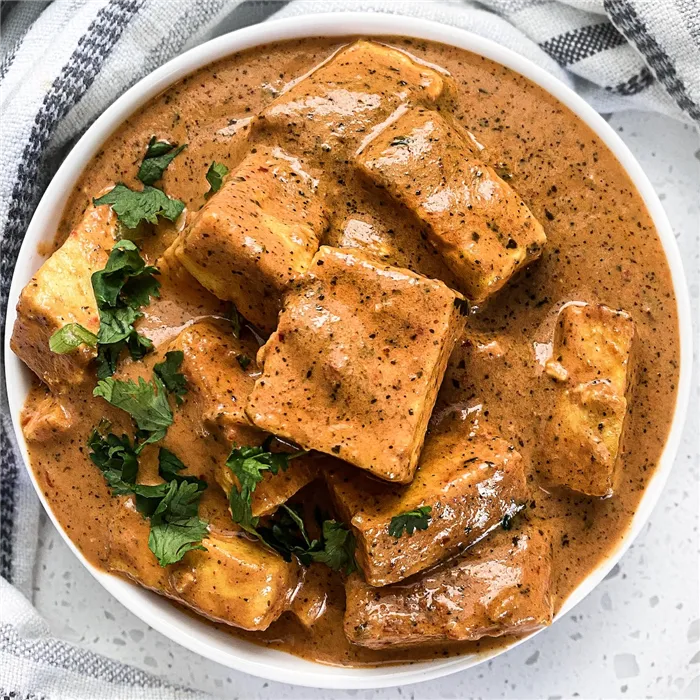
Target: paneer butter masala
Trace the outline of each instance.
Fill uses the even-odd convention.
[[[385,663],[486,650],[549,624],[567,596],[622,538],[664,446],[675,401],[679,348],[673,289],[659,239],[639,196],[616,159],[583,123],[543,90],[502,66],[458,49],[414,39],[293,41],[240,52],[183,79],[125,121],[88,165],[66,206],[54,251],[21,294],[11,347],[37,376],[22,417],[33,469],[62,526],[92,563],[163,595],[241,637],[321,662],[352,665]]]

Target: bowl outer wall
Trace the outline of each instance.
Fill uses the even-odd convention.
[[[15,306],[21,290],[45,259],[38,251],[38,243],[52,240],[66,200],[85,167],[103,143],[126,118],[173,83],[201,67],[239,51],[273,42],[317,36],[385,35],[404,36],[440,42],[476,53],[514,70],[545,89],[585,122],[615,155],[641,195],[657,229],[671,272],[678,310],[681,357],[677,399],[671,428],[658,466],[647,487],[625,537],[605,560],[585,578],[566,600],[555,618],[564,616],[598,585],[635,539],[655,507],[674,462],[689,402],[692,359],[690,302],[681,257],[669,222],[653,187],[630,151],[609,125],[585,101],[555,77],[522,56],[494,42],[461,29],[421,19],[385,14],[353,12],[320,14],[270,21],[232,32],[191,49],[154,71],[123,94],[94,122],[65,159],[47,189],[28,228],[14,271],[9,297],[5,337],[6,378],[11,416],[25,466],[30,463],[18,416],[29,391],[31,373],[10,350],[9,343],[16,315]],[[348,689],[389,687],[439,678],[476,665],[494,657],[534,635],[529,635],[504,648],[480,654],[374,668],[348,668],[321,665],[239,639],[181,612],[162,597],[94,567],[82,555],[55,518],[30,468],[27,472],[44,507],[65,541],[98,582],[141,620],[182,646],[230,668],[270,680],[317,688]]]

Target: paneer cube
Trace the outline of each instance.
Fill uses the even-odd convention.
[[[632,380],[631,354],[633,349],[635,330],[632,318],[623,311],[616,311],[600,304],[567,304],[560,311],[555,332],[552,355],[546,366],[546,372],[556,383],[553,411],[546,424],[547,438],[541,462],[545,477],[553,485],[564,486],[591,496],[605,497],[613,494],[616,484],[618,458]]]
[[[269,515],[304,487],[316,479],[318,475],[318,466],[317,459],[310,455],[304,455],[290,460],[288,468],[275,474],[269,471],[264,473],[263,478],[253,493],[251,506],[253,516],[260,516]],[[236,478],[230,468],[223,462],[217,466],[215,477],[218,484],[227,495],[237,482]],[[259,433],[261,440],[256,444],[261,444],[267,436],[263,433]],[[290,451],[286,450],[274,449],[274,451]]]
[[[441,282],[428,279],[407,270],[386,266],[360,253],[325,247],[320,248],[309,270],[287,294],[278,328],[261,350],[258,359],[264,369],[249,399],[247,412],[253,423],[262,429],[291,440],[304,447],[335,455],[386,480],[406,483],[412,479],[438,388],[455,341],[464,328],[464,300]]]
[[[180,333],[167,349],[182,351],[184,356],[180,370],[186,378],[188,390],[183,405],[175,414],[175,421],[165,437],[164,445],[177,454],[193,454],[193,450],[200,452],[192,461],[193,474],[210,481],[215,478],[227,495],[234,483],[234,475],[224,463],[232,446],[259,446],[269,437],[251,424],[245,413],[245,404],[259,373],[255,359],[257,344],[248,333],[238,339],[234,337],[230,323],[222,320],[208,319],[190,325]],[[267,471],[253,495],[253,515],[269,514],[317,476],[317,470],[312,457],[302,457],[290,461],[289,468],[276,474]],[[193,445],[192,434],[200,436]]]
[[[107,554],[106,567],[109,571],[122,574],[142,586],[169,597],[175,597],[169,581],[168,569],[160,566],[155,556],[148,547],[150,528],[150,522],[138,512],[132,498],[127,498],[117,507],[117,511],[110,524],[107,533]]]
[[[53,333],[69,323],[78,323],[96,334],[99,328],[99,317],[91,282],[92,273],[104,267],[115,241],[116,217],[109,206],[91,207],[87,210],[79,225],[72,231],[62,246],[47,259],[21,293],[17,307],[17,316],[11,341],[11,348],[38,377],[52,388],[56,389],[81,383],[86,377],[87,367],[96,354],[96,349],[84,345],[69,354],[57,354],[50,351],[49,340]]]
[[[288,608],[299,585],[299,566],[294,563],[287,563],[277,554],[239,532],[229,537],[210,535],[201,542],[206,549],[189,551],[181,561],[166,567],[160,567],[148,544],[150,524],[137,510],[129,498],[119,510],[110,527],[107,560],[107,570],[122,574],[143,586],[175,600],[211,619],[248,630],[264,630]]]
[[[156,347],[171,339],[174,329],[194,319],[210,317],[226,317],[230,312],[230,304],[217,298],[197,281],[180,262],[176,254],[177,240],[168,247],[156,261],[156,266],[159,271],[160,295],[157,299],[152,297],[149,304],[141,308],[144,316],[136,321],[135,326],[140,333],[153,340]]]
[[[539,256],[546,239],[543,228],[517,193],[475,155],[461,132],[437,112],[418,107],[409,110],[377,132],[356,157],[356,164],[366,176],[396,200],[404,204],[428,229],[429,238],[458,280],[462,291],[471,300],[481,302],[503,287],[514,274]]]
[[[22,430],[25,438],[28,442],[46,442],[53,439],[58,435],[66,432],[74,426],[74,416],[69,404],[53,394],[49,394],[39,401],[31,401],[26,403],[22,410],[21,417]]]
[[[310,629],[317,623],[327,610],[329,600],[329,592],[334,584],[333,578],[338,575],[324,564],[314,563],[305,568],[302,582],[292,602],[290,611],[306,629]]]
[[[226,321],[214,319],[206,319],[186,327],[169,346],[168,350],[178,350],[183,352],[183,360],[180,370],[187,380],[188,392],[185,397],[190,404],[196,404],[196,414],[207,429],[218,428],[229,442],[239,442],[248,437],[252,427],[245,413],[247,398],[254,385],[257,368],[255,361],[258,345],[248,333],[238,339],[234,337],[231,324]]]
[[[447,74],[415,61],[406,52],[372,41],[360,40],[343,48],[302,78],[294,82],[260,114],[256,126],[273,132],[277,138],[287,139],[299,153],[329,152],[337,158],[354,150],[371,132],[372,128],[386,120],[390,115],[407,103],[434,105],[450,88],[451,82]]]
[[[377,588],[367,585],[357,573],[349,578],[346,585],[347,602],[344,623],[346,636],[353,643],[375,649],[393,646],[412,646],[437,642],[477,640],[485,636],[524,635],[550,624],[553,616],[553,601],[551,587],[552,558],[549,536],[535,524],[516,531],[495,533],[466,552],[462,557],[424,575],[398,585]]]
[[[253,150],[227,179],[222,187],[205,205],[180,237],[176,245],[176,254],[183,265],[201,284],[221,299],[232,301],[249,321],[268,332],[275,328],[282,295],[288,284],[307,268],[319,245],[319,237],[326,227],[326,219],[321,200],[316,192],[317,181],[299,161],[278,148]]]
[[[504,439],[479,435],[472,437],[463,420],[450,421],[449,428],[428,436],[412,483],[406,487],[382,484],[338,462],[335,467],[324,470],[334,502],[342,519],[351,525],[357,539],[356,558],[365,575],[365,579],[371,586],[382,586],[398,582],[460,552],[476,542],[513,515],[529,497],[522,457]],[[430,506],[426,530],[417,529],[411,534],[405,531],[396,538],[389,533],[392,519],[423,506]]]
[[[265,630],[288,608],[299,584],[299,566],[293,562],[286,562],[278,554],[245,536],[241,535],[228,538],[210,537],[201,542],[207,551],[195,550],[188,552],[181,561],[171,566],[169,575],[170,583],[179,600],[208,618],[248,630]]]

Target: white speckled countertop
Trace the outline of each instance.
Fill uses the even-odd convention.
[[[35,577],[34,602],[59,637],[168,678],[170,682],[199,688],[216,696],[245,699],[368,698],[383,700],[481,697],[488,698],[670,698],[700,698],[700,555],[698,549],[700,442],[698,364],[696,360],[690,412],[679,454],[667,487],[646,528],[604,582],[566,618],[532,640],[486,664],[436,682],[375,691],[328,691],[304,689],[265,681],[230,670],[181,648],[141,622],[106,593],[78,562],[44,515],[40,532],[40,550]],[[696,131],[662,116],[636,113],[615,114],[609,119],[643,165],[666,208],[680,246],[691,291],[696,337],[700,318],[700,142]]]

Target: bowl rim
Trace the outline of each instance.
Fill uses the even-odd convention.
[[[95,567],[88,562],[57,521],[29,465],[28,452],[18,417],[29,388],[31,373],[11,350],[9,345],[20,292],[46,257],[37,251],[37,244],[55,235],[55,222],[88,161],[125,119],[174,82],[208,64],[239,51],[266,44],[299,38],[358,36],[403,36],[440,42],[475,53],[507,67],[540,86],[583,120],[613,153],[639,192],[655,225],[671,272],[678,313],[680,348],[678,390],[671,427],[659,463],[646,488],[627,533],[609,557],[602,561],[569,596],[554,619],[562,618],[600,583],[641,531],[657,502],[675,460],[688,407],[692,364],[692,330],[689,295],[680,254],[673,232],[662,206],[648,178],[624,142],[598,113],[570,88],[535,63],[496,42],[447,24],[394,14],[363,12],[330,12],[272,20],[228,33],[181,54],[137,82],[111,105],[84,134],[65,159],[46,190],[29,225],[12,275],[5,329],[5,375],[12,422],[25,466],[43,507],[71,550],[105,589],[144,622],[182,646],[230,668],[269,680],[314,688],[355,689],[389,687],[436,679],[477,665],[516,646],[538,633],[529,634],[506,647],[483,653],[390,666],[349,668],[318,664],[229,635],[177,609],[164,598]]]

